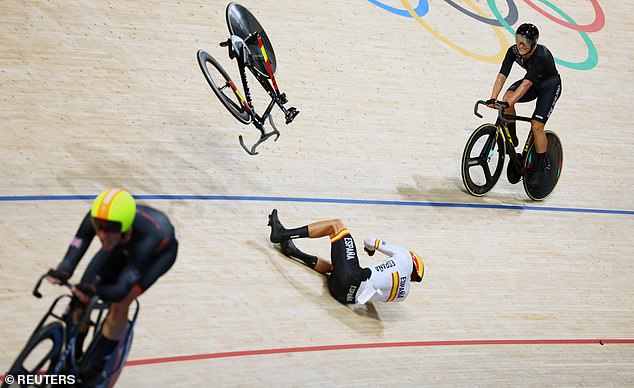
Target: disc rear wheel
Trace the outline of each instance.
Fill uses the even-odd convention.
[[[563,165],[563,150],[561,142],[557,135],[554,132],[546,130],[545,133],[547,137],[548,145],[546,156],[548,163],[543,179],[541,181],[531,185],[530,178],[534,172],[536,159],[534,146],[534,142],[530,147],[525,157],[524,164],[524,177],[523,175],[524,188],[527,194],[532,200],[539,201],[543,200],[552,193],[558,182]]]

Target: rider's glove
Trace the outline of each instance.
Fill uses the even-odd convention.
[[[47,276],[49,276],[58,280],[62,284],[66,284],[69,278],[68,273],[59,270],[53,269],[49,269],[48,273],[47,271]]]
[[[96,287],[92,284],[83,282],[78,284],[75,287],[81,292],[89,297],[95,296],[96,292]]]
[[[375,245],[377,240],[376,240],[372,238],[365,238],[364,241],[364,250],[369,256],[373,256],[375,252]]]

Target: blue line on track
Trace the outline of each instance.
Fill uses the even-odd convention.
[[[554,207],[521,205],[482,204],[466,203],[432,202],[352,199],[334,198],[277,197],[273,196],[195,195],[134,195],[138,200],[175,200],[198,201],[250,201],[283,202],[324,203],[368,205],[404,206],[411,207],[433,207],[511,210],[539,211],[558,212],[603,214],[622,215],[634,215],[634,211],[630,210],[579,208]],[[0,196],[0,202],[43,201],[61,201],[90,200],[94,199],[95,195],[55,195],[39,196]]]

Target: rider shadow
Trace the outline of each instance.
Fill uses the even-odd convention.
[[[485,203],[498,202],[503,205],[513,205],[522,206],[529,202],[522,193],[496,192],[487,193],[486,198],[486,202],[473,196],[466,190],[462,181],[459,177],[453,178],[447,178],[440,180],[436,177],[428,177],[420,175],[413,175],[414,185],[401,185],[396,187],[397,191],[406,201],[429,202],[444,202],[467,203],[462,197],[471,199],[475,198],[478,203]],[[428,190],[422,188],[429,187],[431,182],[433,182],[433,188]]]
[[[361,306],[349,307],[342,305],[330,296],[325,276],[321,276],[323,280],[322,292],[318,293],[313,289],[299,282],[296,277],[292,275],[288,272],[286,263],[281,263],[275,256],[270,253],[270,249],[255,241],[249,240],[249,245],[265,254],[271,264],[284,279],[294,288],[308,300],[319,306],[324,306],[323,299],[325,294],[333,302],[326,307],[326,312],[334,318],[340,321],[353,330],[361,334],[367,335],[369,325],[373,334],[383,335],[384,326],[378,312],[373,304],[369,303]],[[278,245],[275,248],[283,259],[317,275],[320,275],[313,270],[289,258],[282,254]],[[345,311],[352,312],[357,316],[362,318],[361,320],[349,314]]]

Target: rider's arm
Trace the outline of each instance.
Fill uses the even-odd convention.
[[[357,292],[355,304],[364,304],[373,299],[378,294],[380,298],[384,295],[381,290],[375,288],[372,282],[370,280],[362,282],[360,286],[360,290]]]
[[[506,82],[507,76],[501,73],[500,72],[497,76],[493,86],[493,88],[490,99],[497,100],[498,96],[502,89],[505,82]]]
[[[371,252],[378,250],[383,253],[390,256],[394,255],[397,251],[407,251],[406,249],[393,244],[388,243],[384,241],[370,237],[364,238],[364,248]]]
[[[77,265],[87,250],[95,235],[95,232],[91,222],[90,212],[88,212],[84,218],[78,230],[70,243],[67,251],[63,259],[58,266],[57,270],[66,274],[71,277]]]
[[[513,45],[507,51],[502,63],[498,74],[496,77],[493,87],[491,95],[491,99],[497,99],[505,83],[510,72],[516,56],[513,50]]]

